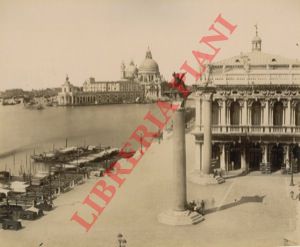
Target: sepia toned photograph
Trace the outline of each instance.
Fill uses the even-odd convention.
[[[74,0],[0,0],[0,247],[7,247],[263,247],[300,246],[300,1],[296,0]]]

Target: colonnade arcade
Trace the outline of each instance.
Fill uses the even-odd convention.
[[[233,127],[254,126],[262,128],[253,128],[262,132],[269,130],[276,131],[284,130],[279,128],[263,128],[263,127],[282,126],[287,127],[296,126],[300,126],[300,100],[283,99],[279,98],[275,99],[259,99],[254,99],[214,99],[212,102],[212,123],[215,131],[222,130],[220,127],[231,126]]]
[[[258,142],[254,141],[242,142],[236,142],[215,142],[212,146],[212,152],[213,168],[219,168],[225,171],[235,170],[240,169],[247,171],[259,170],[261,163],[267,164],[271,164],[271,172],[273,172],[285,168],[287,169],[291,166],[292,162],[295,162],[298,172],[300,167],[300,148],[298,144],[277,143],[273,142]]]

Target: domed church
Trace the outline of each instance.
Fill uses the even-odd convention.
[[[143,86],[145,94],[145,99],[155,100],[161,97],[161,86],[162,78],[159,71],[159,67],[156,61],[152,58],[152,54],[149,46],[146,52],[145,58],[139,67],[132,61],[126,66],[122,61],[121,68],[121,79],[130,80],[136,81]]]

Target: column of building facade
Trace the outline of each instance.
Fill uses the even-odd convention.
[[[194,97],[196,109],[195,124],[195,128],[194,132],[198,135],[201,131],[201,127],[202,111],[201,112],[202,104],[201,98],[200,96],[196,96]],[[195,135],[195,165],[194,167],[196,171],[200,171],[201,170],[202,156],[202,142],[201,144]]]
[[[265,101],[265,105],[264,103],[265,107],[263,109],[264,113],[263,124],[265,128],[265,132],[269,132],[269,128],[268,127],[266,127],[270,125],[269,121],[270,109],[270,103],[269,99],[266,99]]]
[[[295,116],[296,114],[295,113],[296,109],[297,101],[293,100],[291,102],[291,126],[295,126],[296,125]]]
[[[225,148],[225,144],[223,143],[221,144],[220,145],[220,166],[221,170],[224,170],[225,172],[226,168],[226,157]]]
[[[285,123],[287,127],[288,125],[287,131],[290,132],[291,132],[291,127],[290,129],[291,125],[291,99],[288,99],[287,102],[287,106],[285,114],[285,121],[286,119]]]
[[[288,101],[286,100],[282,100],[283,108],[283,125],[286,125],[287,121],[287,115]]]
[[[240,125],[243,125],[243,115],[244,101],[242,100],[238,100],[239,106],[240,106],[240,110],[239,114],[240,118],[239,121]]]
[[[247,118],[248,125],[250,125],[252,124],[252,111],[251,113],[252,109],[252,105],[254,101],[253,99],[249,99],[247,102],[247,109],[248,115],[247,113],[248,119]]]
[[[225,127],[227,123],[226,118],[226,100],[224,99],[222,100],[221,109],[221,113],[220,124],[222,127],[222,132],[226,132],[225,131],[224,125]]]
[[[261,145],[262,149],[262,161],[263,163],[267,163],[268,161],[268,144],[266,143]]]
[[[226,121],[227,125],[230,125],[230,106],[232,102],[232,100],[227,100],[225,105],[226,113]]]
[[[290,152],[290,148],[289,144],[288,144],[284,146],[284,164],[288,166],[292,165],[291,164],[289,157],[290,155],[289,156]],[[286,168],[288,168],[287,166]]]
[[[249,125],[248,124],[248,119],[247,115],[248,109],[248,103],[246,99],[245,99],[243,103],[242,112],[242,122],[241,122],[243,126]]]
[[[194,97],[195,103],[195,111],[196,109],[195,118],[195,132],[200,132],[201,128],[201,118],[202,120],[201,109],[202,105],[201,98],[200,96],[196,96]]]
[[[212,151],[212,100],[212,95],[214,95],[210,92],[204,92],[202,96],[202,113],[204,117],[202,118],[203,128],[203,137],[202,158],[202,167],[201,171],[204,175],[209,174],[210,170]]]
[[[273,124],[273,110],[275,101],[271,99],[269,99],[269,119],[268,117],[269,126],[272,126]]]

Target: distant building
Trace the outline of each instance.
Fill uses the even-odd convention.
[[[76,87],[71,84],[67,76],[66,81],[62,86],[62,91],[58,95],[58,105],[87,105],[104,104],[127,103],[132,103],[137,102],[143,100],[144,95],[143,92],[143,88],[138,84],[134,82],[130,81],[99,82],[95,81],[95,78],[90,78],[84,82],[83,87],[81,88]]]
[[[127,67],[123,62],[121,65],[121,79],[133,80],[137,82],[143,86],[144,90],[145,98],[148,99],[153,99],[155,100],[161,97],[161,85],[163,80],[159,70],[159,67],[156,61],[152,58],[152,54],[148,46],[145,58],[141,64],[138,69],[132,60]]]
[[[63,85],[60,93],[58,93],[58,105],[74,105],[97,104],[128,103],[140,102],[146,100],[155,100],[161,97],[161,91],[162,77],[159,71],[159,67],[156,61],[152,57],[150,49],[148,47],[145,58],[139,68],[132,61],[126,66],[122,61],[121,68],[121,79],[118,81],[97,81],[92,77],[84,82],[82,88],[76,87],[71,84],[68,77]]]

